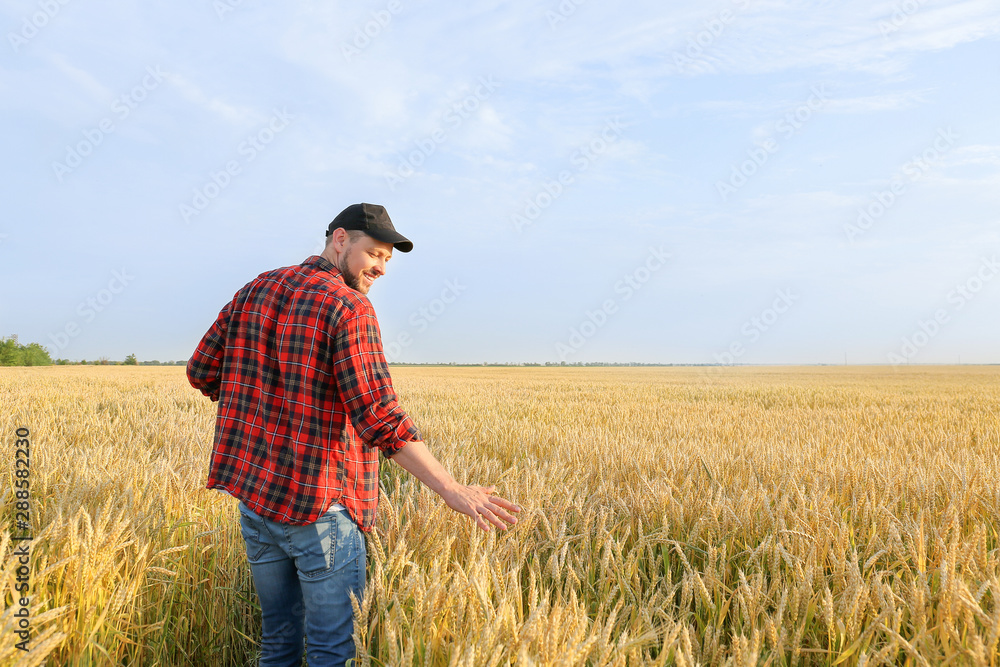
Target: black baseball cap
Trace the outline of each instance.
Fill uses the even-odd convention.
[[[329,225],[326,235],[330,236],[336,228],[341,228],[360,231],[377,240],[393,244],[394,248],[405,253],[410,252],[413,247],[412,242],[396,231],[384,207],[380,205],[365,203],[351,205],[344,209]]]

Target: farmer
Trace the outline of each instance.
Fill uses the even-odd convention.
[[[416,426],[397,401],[384,355],[376,315],[366,295],[374,281],[384,274],[394,249],[409,253],[413,243],[397,232],[382,205],[354,204],[342,211],[328,227],[325,250],[300,264],[263,273],[243,287],[223,309],[186,366],[189,382],[219,405],[207,487],[221,489],[238,499],[241,528],[262,613],[261,665],[300,665],[305,634],[309,666],[342,665],[355,655],[351,591],[361,601],[365,584],[366,548],[362,533],[373,530],[378,499],[379,451],[438,493],[451,509],[470,516],[483,531],[516,523],[517,505],[493,494],[493,487],[459,485],[427,449]]]

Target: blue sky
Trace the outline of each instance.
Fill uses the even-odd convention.
[[[582,0],[463,3],[454,7],[415,1],[267,3],[251,0],[89,3],[70,0],[0,2],[4,38],[0,67],[5,215],[0,218],[0,334],[45,344],[56,358],[186,359],[232,293],[263,270],[298,263],[319,250],[326,224],[348,203],[382,203],[416,248],[397,254],[371,292],[390,361],[483,362],[850,363],[997,363],[1000,317],[1000,6],[987,0],[868,2],[634,2],[626,6]]]

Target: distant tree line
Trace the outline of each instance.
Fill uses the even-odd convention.
[[[97,360],[89,360],[83,359],[78,361],[74,361],[65,359],[57,359],[55,363],[61,365],[130,365],[153,366],[183,366],[187,364],[187,360],[177,361],[162,361],[156,360],[138,361],[135,354],[131,354],[126,357],[124,361],[116,361],[110,360],[106,357],[102,357]]]
[[[35,366],[50,365],[54,362],[45,348],[36,342],[25,345],[19,343],[15,335],[8,338],[0,338],[0,366]]]
[[[45,347],[37,343],[20,344],[16,334],[6,338],[0,336],[0,366],[28,366],[63,365],[150,365],[154,366],[169,365],[186,365],[187,360],[162,362],[157,360],[143,361],[138,361],[135,354],[130,354],[122,361],[113,361],[105,357],[89,361],[85,359],[74,361],[60,358],[53,360]]]

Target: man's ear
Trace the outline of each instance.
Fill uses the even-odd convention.
[[[331,235],[328,239],[328,246],[332,245],[334,250],[339,254],[344,251],[349,241],[349,236],[346,230],[339,226],[338,228],[334,229]]]

